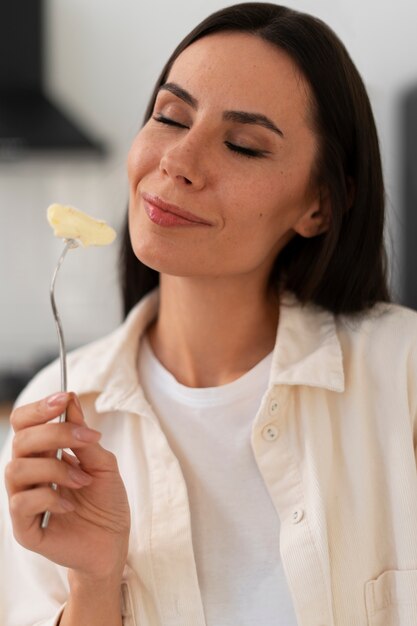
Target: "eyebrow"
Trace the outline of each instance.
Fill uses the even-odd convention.
[[[170,92],[182,100],[189,105],[194,109],[198,109],[198,102],[196,98],[195,98],[188,92],[175,83],[169,82],[164,84],[160,87],[159,91],[165,90]]]
[[[241,111],[225,111],[222,119],[242,124],[256,124],[262,126],[267,129],[272,131],[282,137],[284,136],[283,132],[266,115],[259,113],[253,113]],[[160,87],[159,91],[165,90],[170,92],[177,97],[196,110],[198,107],[198,100],[187,91],[175,83],[169,82],[164,84]]]
[[[223,115],[223,119],[243,124],[256,124],[264,127],[272,131],[282,137],[284,136],[282,131],[266,116],[262,114],[258,113],[252,113],[240,111],[225,111]]]

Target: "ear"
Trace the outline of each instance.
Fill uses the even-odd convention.
[[[310,238],[320,235],[328,230],[331,222],[331,208],[328,193],[320,191],[319,195],[310,206],[308,210],[304,213],[298,221],[293,227],[294,231],[303,237]]]

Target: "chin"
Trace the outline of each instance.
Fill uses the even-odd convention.
[[[178,250],[174,251],[163,250],[161,245],[148,245],[142,240],[138,243],[132,242],[133,251],[139,261],[148,267],[160,273],[177,276],[195,276],[200,274],[195,263],[186,255],[181,254]]]

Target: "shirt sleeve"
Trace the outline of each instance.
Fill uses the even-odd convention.
[[[5,467],[11,457],[13,433],[11,429],[0,455],[0,626],[57,626],[67,599],[69,591],[66,568],[61,567],[38,554],[22,547],[14,538],[11,520],[9,512],[7,492],[5,487],[4,474]],[[25,403],[25,396],[22,403]]]

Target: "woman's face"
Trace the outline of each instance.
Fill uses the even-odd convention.
[[[129,223],[133,249],[142,262],[160,272],[180,276],[228,276],[258,273],[260,280],[266,279],[277,254],[297,232],[304,236],[314,236],[323,227],[318,190],[312,187],[310,178],[318,143],[309,123],[309,88],[286,53],[254,36],[240,33],[218,33],[195,42],[178,57],[157,97],[153,115],[135,138],[128,157],[128,173],[130,186]],[[191,215],[192,221],[172,215],[181,211]]]

